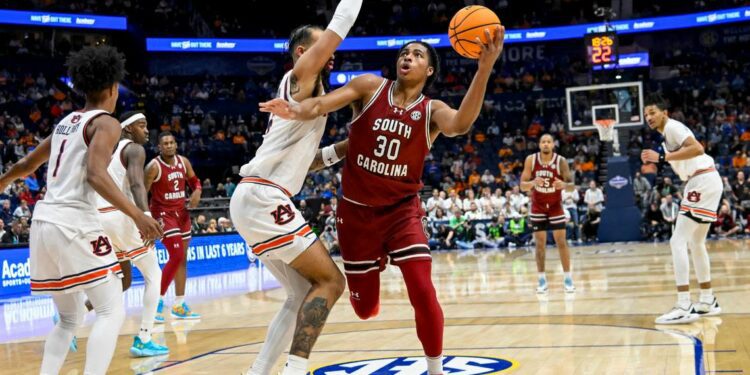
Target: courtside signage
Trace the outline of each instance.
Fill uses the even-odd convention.
[[[615,21],[611,22],[610,26],[622,34],[662,31],[750,21],[750,6],[716,11],[671,16]],[[161,52],[283,52],[287,50],[286,39],[205,39],[183,38],[146,38],[146,51]],[[605,26],[600,23],[518,30],[506,30],[505,44],[554,41],[558,40],[582,38],[587,34],[605,31]],[[406,43],[417,40],[423,41],[437,47],[451,47],[447,34],[433,34],[429,35],[397,36],[355,37],[346,38],[337,50],[344,51],[377,50],[398,49]]]
[[[310,375],[363,375],[378,374],[401,375],[421,375],[427,373],[427,366],[424,356],[418,357],[401,357],[381,358],[349,362],[324,366],[312,371]],[[444,374],[451,374],[472,375],[501,374],[517,367],[517,363],[513,361],[499,358],[489,357],[459,356],[445,356],[443,360]]]
[[[127,30],[127,17],[106,16],[90,14],[79,14],[57,13],[30,11],[0,10],[0,24],[9,24],[39,26],[77,28],[96,29]]]

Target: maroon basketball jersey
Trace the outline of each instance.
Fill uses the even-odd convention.
[[[418,193],[422,187],[421,177],[425,158],[430,148],[429,128],[431,104],[430,99],[422,95],[404,108],[394,105],[392,94],[394,81],[384,80],[370,101],[363,107],[359,116],[353,120],[349,136],[349,145],[342,176],[342,188],[345,199],[369,206],[384,206],[391,205]]]
[[[561,194],[561,190],[556,190],[553,185],[555,179],[563,180],[560,171],[560,163],[566,161],[556,153],[552,153],[552,158],[548,164],[543,164],[541,160],[541,153],[537,152],[533,157],[531,179],[539,177],[544,178],[544,183],[542,187],[534,186],[531,196],[532,204],[555,204],[560,203],[562,198]]]
[[[177,211],[185,209],[187,171],[181,156],[175,155],[175,165],[169,165],[158,155],[154,160],[159,169],[156,179],[150,187],[151,197],[149,206],[152,212],[160,212]]]

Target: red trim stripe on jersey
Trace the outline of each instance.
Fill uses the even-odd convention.
[[[119,262],[116,262],[111,264],[89,270],[76,274],[63,277],[59,279],[31,280],[31,290],[36,292],[47,291],[61,291],[73,288],[79,286],[92,283],[104,279],[110,273],[118,274],[122,272]]]
[[[118,209],[114,207],[111,206],[109,207],[100,208],[97,210],[101,213],[106,213],[111,212],[118,211]]]
[[[697,171],[687,178],[690,179],[699,175],[701,175],[707,173],[716,171],[715,167],[709,167],[711,168],[701,169],[697,170]]]
[[[106,112],[102,112],[93,116],[87,120],[83,127],[82,133],[85,145],[88,147],[90,142],[87,131],[88,126],[92,123],[92,121],[102,115],[109,114]]]
[[[681,206],[680,209],[681,212],[689,212],[696,215],[712,218],[717,218],[717,216],[716,212],[699,208],[689,207],[685,206]]]
[[[292,197],[292,194],[283,187],[263,178],[251,176],[252,177],[246,177],[241,180],[239,184],[246,183],[250,183],[274,187],[280,189],[286,195],[289,197]]]
[[[303,237],[307,237],[313,232],[306,223],[302,227],[293,231],[288,234],[277,236],[261,243],[251,246],[254,254],[261,255],[266,252],[287,246],[293,243],[296,236]]]
[[[149,247],[145,246],[144,247],[138,248],[127,252],[127,257],[131,259],[132,260],[137,258],[147,253],[149,249]]]

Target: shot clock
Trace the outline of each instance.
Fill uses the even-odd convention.
[[[588,34],[584,37],[587,54],[587,60],[590,66],[601,66],[607,64],[617,64],[618,60],[618,40],[615,32],[605,32],[603,33],[596,33]]]

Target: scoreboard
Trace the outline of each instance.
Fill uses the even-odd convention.
[[[594,33],[588,34],[584,37],[588,64],[593,67],[605,65],[616,65],[618,61],[618,41],[616,33],[613,30],[612,32]]]

